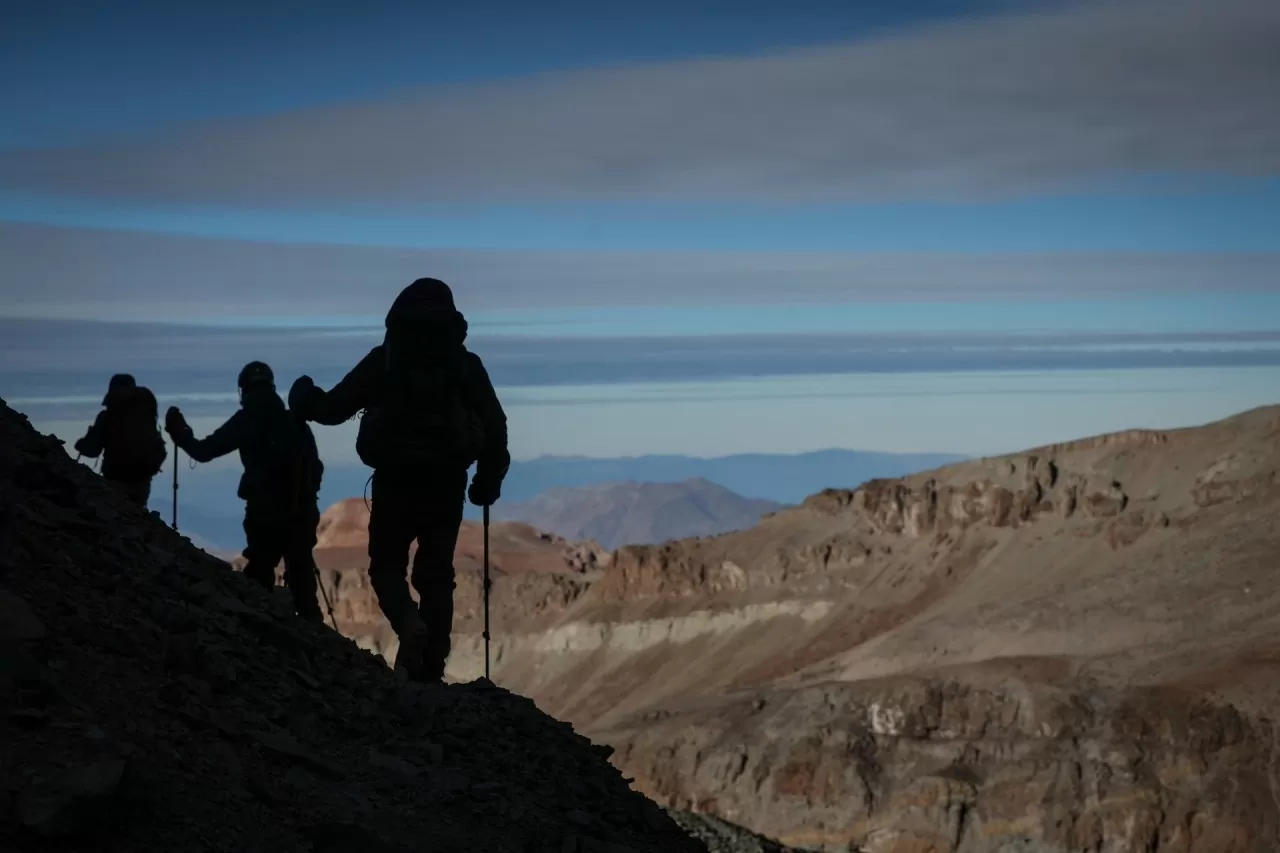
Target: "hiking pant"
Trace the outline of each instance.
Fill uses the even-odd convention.
[[[455,579],[453,557],[463,515],[467,478],[466,468],[420,474],[392,470],[376,471],[372,478],[369,536],[370,579],[382,610],[397,635],[403,635],[407,619],[421,618],[426,628],[423,657],[426,678],[442,677],[451,646]],[[412,571],[412,585],[420,597],[416,615],[406,579],[409,548],[415,538],[418,544]]]
[[[305,620],[321,624],[324,620],[317,598],[313,550],[316,544],[319,513],[316,501],[304,502],[297,512],[291,514],[280,510],[278,501],[246,502],[244,525],[246,544],[243,554],[247,561],[243,574],[270,592],[275,588],[275,568],[283,558],[285,566],[285,582],[291,593],[296,614]]]
[[[152,482],[150,478],[140,481],[133,481],[113,480],[114,485],[119,489],[132,501],[145,509],[148,503]]]

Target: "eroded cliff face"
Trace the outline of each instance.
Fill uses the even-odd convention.
[[[1280,850],[1280,781],[1272,716],[1280,697],[1280,409],[1270,407],[1194,430],[1125,432],[823,493],[737,534],[621,549],[589,571],[536,571],[498,581],[494,625],[495,678],[618,747],[614,760],[646,792],[665,803],[719,815],[786,843],[842,852],[855,846],[880,853],[1066,853],[1070,851],[1213,853]],[[449,673],[471,678],[483,664],[474,609],[480,588],[462,572],[462,612]]]
[[[955,677],[853,685],[830,685],[727,703],[683,714],[679,734],[642,724],[609,733],[622,745],[616,759],[652,793],[673,804],[765,826],[785,843],[838,851],[855,842],[871,853],[931,851],[1250,851],[1270,849],[1280,830],[1271,793],[1274,733],[1270,723],[1172,689],[1090,690],[1012,683],[979,687]]]

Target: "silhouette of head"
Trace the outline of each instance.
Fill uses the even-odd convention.
[[[238,376],[238,385],[241,395],[250,390],[258,388],[274,388],[274,374],[268,365],[260,361],[254,361],[245,365]]]
[[[136,382],[132,374],[114,374],[109,381],[108,390],[103,399],[102,405],[107,405],[108,400],[112,395],[132,389],[136,388]]]
[[[443,312],[453,313],[456,309],[450,287],[442,281],[434,278],[420,278],[404,288],[394,301],[386,317],[386,325],[389,329],[397,319],[426,313]]]

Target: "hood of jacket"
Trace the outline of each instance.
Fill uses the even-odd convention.
[[[102,402],[103,406],[114,410],[124,409],[139,405],[147,406],[153,414],[157,414],[158,406],[154,395],[148,388],[133,386],[121,386],[108,391]]]
[[[463,353],[468,330],[467,322],[460,312],[450,309],[431,309],[406,312],[395,318],[389,325],[384,338],[383,349],[388,370],[397,366],[456,363]]]

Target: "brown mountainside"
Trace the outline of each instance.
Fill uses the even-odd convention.
[[[567,559],[500,576],[495,592],[495,679],[619,748],[614,761],[658,800],[731,820],[789,844],[844,851],[851,843],[879,853],[1134,851],[1218,853],[1280,850],[1280,776],[1274,720],[1280,697],[1280,408],[1272,406],[1192,430],[1123,432],[826,492],[739,533],[621,549],[581,573]],[[465,571],[452,675],[471,678],[482,664],[477,621],[479,584]]]

